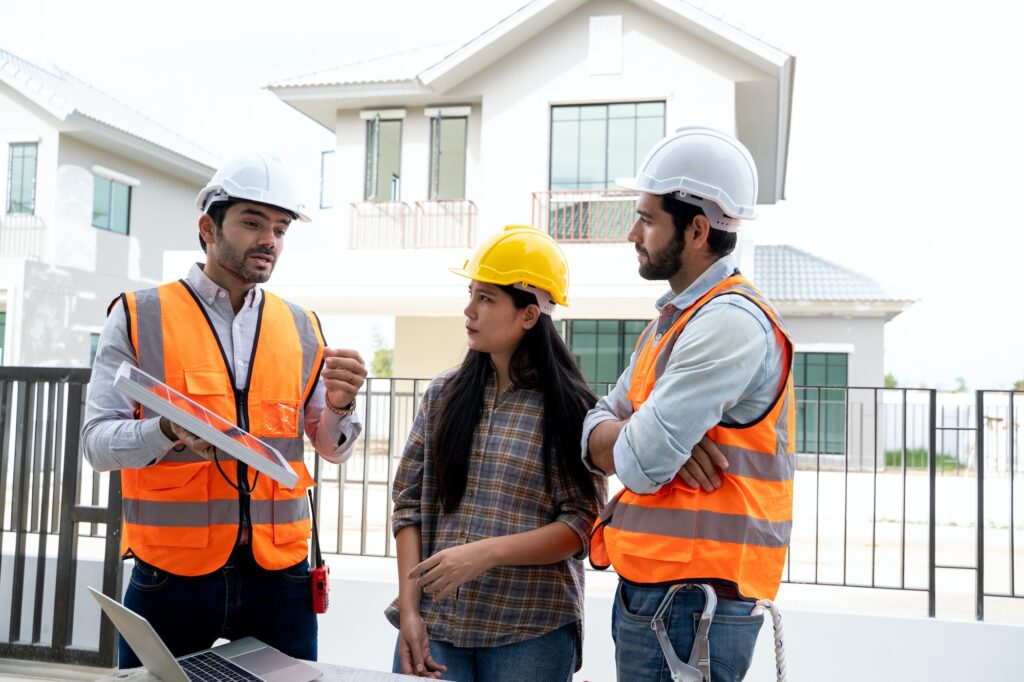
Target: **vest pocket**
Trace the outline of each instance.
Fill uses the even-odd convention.
[[[209,543],[210,508],[209,495],[209,466],[206,462],[192,463],[163,464],[138,470],[139,499],[133,501],[135,507],[136,524],[142,527],[142,544],[177,547],[206,547]]]
[[[299,401],[286,401],[262,400],[262,412],[263,424],[261,435],[267,437],[292,438],[300,436],[299,429]]]
[[[219,372],[215,370],[209,370],[190,368],[184,368],[184,374],[185,384],[187,392],[192,395],[222,395],[227,392],[227,388],[223,372]]]

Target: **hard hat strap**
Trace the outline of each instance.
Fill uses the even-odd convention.
[[[742,220],[727,215],[718,204],[711,200],[681,191],[677,191],[671,195],[676,200],[696,206],[702,209],[712,228],[728,232],[737,232]]]
[[[552,315],[557,305],[550,293],[542,289],[523,283],[514,283],[512,286],[517,289],[533,294],[536,298],[542,313]]]

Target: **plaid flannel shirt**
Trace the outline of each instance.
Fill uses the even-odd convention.
[[[583,617],[584,573],[582,560],[588,553],[590,532],[601,505],[583,500],[571,483],[560,478],[554,460],[550,468],[550,480],[546,480],[542,457],[543,435],[543,393],[521,384],[512,386],[500,396],[496,396],[496,376],[492,373],[486,385],[483,412],[474,436],[465,495],[455,513],[444,514],[436,484],[432,435],[442,389],[455,370],[437,376],[425,393],[394,480],[392,529],[395,534],[408,525],[420,525],[422,559],[447,548],[490,537],[503,536],[529,531],[556,521],[564,523],[582,540],[582,550],[578,555],[554,564],[533,566],[497,566],[460,587],[456,595],[435,602],[423,594],[420,607],[430,638],[460,647],[488,647],[505,645],[537,637],[574,622],[581,628]],[[398,628],[399,616],[396,599],[386,610],[387,618]],[[607,495],[603,477],[597,482],[600,500]]]

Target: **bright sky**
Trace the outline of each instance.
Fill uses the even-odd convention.
[[[972,388],[1006,387],[1024,376],[1024,296],[1017,276],[1024,249],[1024,220],[1020,219],[1024,179],[1024,43],[1019,35],[1024,6],[1003,0],[862,0],[842,3],[801,0],[718,0],[698,4],[797,56],[786,202],[767,209],[751,228],[760,243],[789,243],[876,278],[892,292],[917,299],[917,303],[886,326],[886,367],[902,384],[954,387],[959,376]],[[258,145],[298,163],[315,183],[320,150],[333,147],[333,136],[261,89],[266,83],[350,61],[450,39],[469,38],[526,2],[522,0],[377,0],[361,2],[179,2],[154,4],[115,0],[92,2],[5,2],[0,8],[0,46],[37,64],[55,64],[225,158]]]

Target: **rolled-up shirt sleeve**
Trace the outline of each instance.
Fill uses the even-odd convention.
[[[326,460],[336,464],[341,464],[351,457],[354,450],[355,443],[362,431],[362,425],[357,412],[343,418],[325,407],[326,393],[322,378],[321,377],[304,411],[305,432],[317,453]]]
[[[159,425],[159,416],[137,420],[134,415],[139,404],[113,387],[114,376],[123,361],[137,367],[137,359],[129,338],[123,303],[118,303],[108,315],[98,343],[88,388],[82,437],[84,457],[95,471],[107,471],[144,467],[153,463],[173,446],[174,442],[165,436]]]
[[[589,553],[590,536],[596,519],[607,496],[607,480],[603,474],[594,478],[598,501],[591,501],[582,496],[575,485],[559,476],[555,487],[555,504],[558,512],[555,520],[568,526],[579,538],[581,542],[581,551],[574,557],[581,560],[587,557]]]
[[[636,355],[635,350],[629,364],[610,392],[599,400],[586,416],[583,425],[581,440],[581,456],[588,469],[593,473],[602,476],[606,475],[603,471],[594,465],[589,455],[589,440],[592,432],[600,423],[610,420],[622,420],[628,418],[633,412],[632,404],[627,396],[632,376],[633,361]]]
[[[701,310],[688,324],[675,343],[664,372],[658,379],[651,394],[619,434],[613,450],[616,473],[624,486],[639,494],[653,493],[670,480],[689,458],[693,447],[751,388],[765,379],[769,343],[768,334],[773,333],[747,309],[733,304],[724,297]]]

